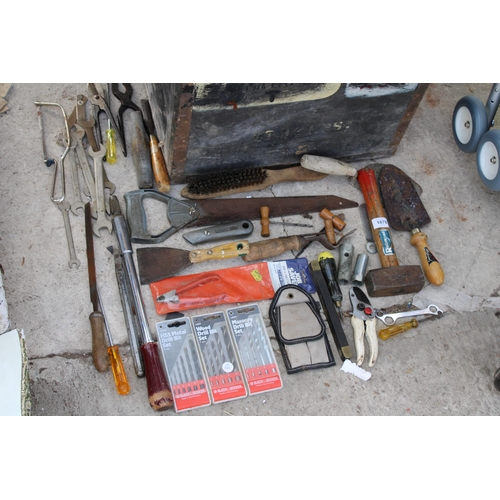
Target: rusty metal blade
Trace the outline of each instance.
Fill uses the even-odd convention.
[[[189,258],[189,251],[175,248],[155,247],[144,247],[137,249],[136,253],[140,283],[144,285],[170,277],[180,272],[192,264]]]
[[[96,278],[95,258],[94,254],[93,233],[90,202],[85,204],[85,226],[86,244],[86,248],[88,267],[89,286],[90,292],[90,297],[93,307],[94,312],[98,311],[98,296]]]
[[[200,217],[192,223],[189,227],[201,226],[218,223],[227,223],[245,219],[260,220],[260,207],[265,206],[269,207],[271,217],[307,214],[311,212],[320,212],[324,207],[332,211],[358,207],[357,202],[340,197],[333,196],[308,196],[286,197],[240,198],[225,199],[221,198],[196,200],[196,204],[200,211]]]
[[[388,164],[381,168],[378,180],[382,198],[383,197],[387,216],[390,226],[396,230],[409,231],[427,225],[431,220],[414,186],[411,178],[399,168]]]

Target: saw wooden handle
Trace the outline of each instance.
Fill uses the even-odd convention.
[[[250,251],[249,241],[245,240],[228,243],[207,249],[189,251],[189,259],[191,263],[198,263],[210,260],[214,260],[241,257],[247,255]]]
[[[278,238],[256,242],[250,245],[250,252],[242,258],[247,262],[265,259],[277,256],[289,250],[299,251],[305,243],[303,239],[296,235],[288,237]]]
[[[158,190],[161,192],[168,192],[171,186],[167,168],[163,154],[159,146],[157,138],[151,134],[150,139],[150,144],[151,160],[152,168]]]
[[[416,229],[412,234],[410,239],[410,243],[417,248],[420,258],[424,274],[429,282],[430,283],[436,286],[442,285],[444,281],[444,272],[441,265],[429,249],[427,243],[428,238],[426,234],[421,231]]]
[[[269,219],[269,211],[270,213],[269,207],[265,206],[260,207],[261,222],[261,237],[268,237],[270,236]]]
[[[374,170],[369,168],[365,168],[358,171],[358,181],[365,200],[367,212],[373,237],[380,259],[383,268],[390,267],[398,265],[398,260],[393,245],[389,226],[383,205]]]

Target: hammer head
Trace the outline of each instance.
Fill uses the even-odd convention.
[[[423,271],[419,265],[410,265],[408,266],[394,266],[371,270],[367,272],[365,279],[365,286],[370,297],[380,297],[400,295],[415,293],[419,292],[423,288],[425,281]]]

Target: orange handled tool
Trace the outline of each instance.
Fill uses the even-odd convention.
[[[100,294],[98,292],[98,302],[103,316],[105,329],[109,342],[109,346],[107,350],[117,391],[121,395],[127,395],[130,391],[130,387],[119,352],[118,346],[114,344],[106,317],[102,303]]]
[[[171,186],[169,175],[164,156],[159,146],[150,105],[147,99],[141,100],[143,112],[143,116],[145,124],[148,129],[152,168],[158,190],[159,191],[164,193],[169,191]]]

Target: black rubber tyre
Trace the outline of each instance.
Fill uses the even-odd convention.
[[[496,390],[500,392],[500,368],[498,369],[497,369],[494,375],[494,385],[496,389]]]
[[[474,96],[465,96],[458,101],[454,109],[452,125],[454,138],[457,145],[461,150],[467,153],[474,153],[477,149],[478,144],[481,138],[489,128],[487,121],[487,114],[486,109],[480,99]]]
[[[490,189],[494,191],[500,191],[500,130],[494,129],[485,133],[480,140],[477,148],[476,161],[479,175],[483,183]]]

